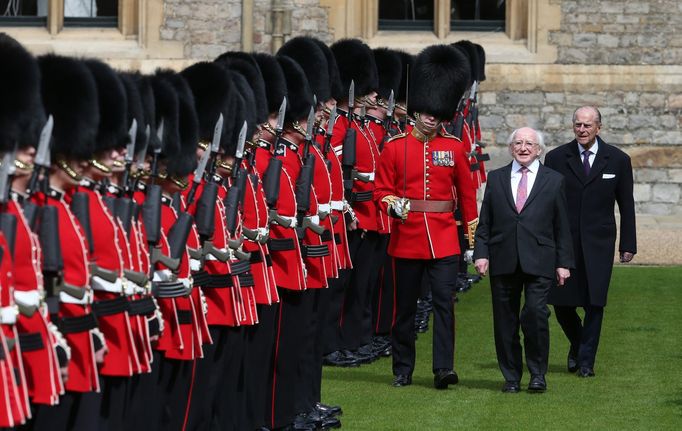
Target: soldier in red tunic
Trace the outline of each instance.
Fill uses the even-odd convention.
[[[394,386],[411,385],[415,361],[414,317],[422,276],[426,271],[432,290],[434,309],[434,354],[433,361],[434,387],[442,389],[459,381],[454,369],[454,319],[453,296],[457,274],[457,255],[463,252],[456,241],[456,227],[453,212],[458,202],[469,229],[469,238],[472,243],[477,220],[476,202],[466,157],[457,139],[445,133],[441,126],[441,120],[452,118],[469,78],[469,64],[464,56],[451,47],[437,45],[425,49],[417,57],[410,81],[408,108],[415,116],[416,124],[387,143],[381,156],[374,199],[394,218],[388,252],[395,260],[397,314],[392,336]]]

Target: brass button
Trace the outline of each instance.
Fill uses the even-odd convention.
[[[427,164],[426,168],[427,170],[430,169],[430,166]]]
[[[426,196],[427,200],[428,199],[432,196],[428,194]]]
[[[426,174],[425,172],[425,176],[427,177],[431,174],[427,172]],[[427,167],[428,169],[428,166]]]
[[[429,181],[427,178],[425,181],[428,185]]]

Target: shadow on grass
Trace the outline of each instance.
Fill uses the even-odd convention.
[[[334,380],[348,382],[366,382],[390,385],[392,383],[393,377],[390,373],[385,374],[377,373],[375,369],[351,368],[345,368],[342,370],[334,370],[333,372],[325,373],[324,378],[330,380]]]
[[[562,373],[566,374],[567,370],[566,366],[561,365],[557,364],[549,364],[547,372],[550,373]],[[499,370],[499,365],[495,362],[491,362],[487,363],[481,363],[475,364],[479,369],[488,370]],[[524,370],[524,373],[527,373],[527,370]]]

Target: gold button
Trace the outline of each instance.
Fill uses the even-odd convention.
[[[425,181],[428,185],[429,181],[427,178]]]
[[[426,196],[427,200],[428,199],[432,196],[428,194]]]
[[[427,171],[430,167],[428,164],[426,167]]]
[[[431,174],[427,172],[425,175],[427,177]],[[428,169],[428,166],[427,167]]]

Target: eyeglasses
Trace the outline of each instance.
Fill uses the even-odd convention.
[[[530,141],[526,141],[518,140],[517,141],[513,141],[511,145],[515,148],[527,147],[531,148],[537,146],[538,144],[534,142]]]

